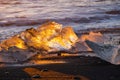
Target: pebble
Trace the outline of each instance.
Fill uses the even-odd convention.
[[[42,77],[38,74],[34,75],[33,74],[32,78],[40,78]]]
[[[100,64],[103,62],[99,61],[96,63]]]
[[[47,69],[42,69],[41,72],[47,72],[49,70]]]
[[[79,77],[74,77],[74,80],[81,80],[81,78]]]
[[[22,79],[20,80],[24,80],[26,79]]]
[[[5,74],[9,74],[10,73],[6,71]]]
[[[112,76],[108,79],[110,80],[114,80],[115,78],[116,77]]]

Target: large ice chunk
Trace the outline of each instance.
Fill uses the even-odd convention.
[[[5,57],[11,58],[10,60],[12,60],[22,61],[26,60],[32,56],[34,56],[37,52],[40,53],[44,52],[44,53],[48,52],[48,53],[52,51],[69,50],[72,46],[77,40],[78,38],[77,36],[71,27],[66,27],[62,28],[62,25],[55,22],[49,22],[47,23],[46,23],[37,28],[38,29],[33,28],[27,29],[16,35],[11,37],[11,38],[5,40],[0,43],[0,51],[1,49],[0,55],[3,55],[1,60],[2,62]],[[32,48],[36,51],[33,53],[31,52],[31,48]],[[10,57],[13,57],[13,59],[12,58]]]

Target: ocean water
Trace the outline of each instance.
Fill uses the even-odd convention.
[[[120,27],[120,0],[0,0],[0,39],[6,38],[16,33],[31,27],[36,27],[47,21],[55,21],[59,23],[63,24],[63,26],[72,26],[75,31],[77,31],[81,29],[96,28],[101,28],[105,27],[107,28],[116,27]]]

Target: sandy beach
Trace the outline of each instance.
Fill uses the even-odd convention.
[[[120,74],[119,70],[120,70],[119,66],[113,65],[98,58],[94,57],[76,56],[78,57],[72,57],[72,58],[70,57],[64,58],[67,59],[71,62],[67,63],[52,64],[44,65],[33,66],[25,67],[12,67],[0,68],[0,80],[119,80],[120,78],[119,74]]]

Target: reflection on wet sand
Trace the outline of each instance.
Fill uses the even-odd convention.
[[[69,63],[52,64],[37,66],[22,67],[20,68],[18,67],[0,68],[0,79],[3,80],[110,80],[112,79],[110,78],[115,78],[111,80],[118,80],[120,79],[119,73],[120,74],[119,70],[120,70],[119,68],[120,66],[116,66],[108,63],[98,58],[94,57],[82,57],[80,58],[79,58],[75,60],[73,61],[75,62]]]

